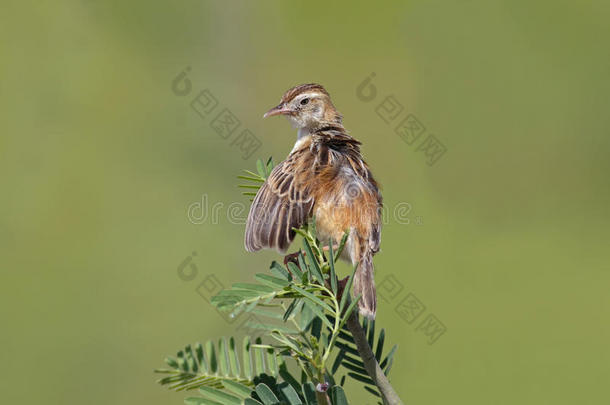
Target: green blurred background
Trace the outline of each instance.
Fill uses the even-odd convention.
[[[1,309],[2,316],[0,397],[2,403],[179,404],[184,396],[155,385],[152,370],[184,344],[237,333],[195,290],[206,275],[215,275],[223,285],[248,280],[277,256],[272,252],[249,254],[243,250],[243,225],[226,218],[231,202],[248,203],[236,187],[239,170],[254,167],[255,157],[285,158],[296,136],[284,119],[261,120],[261,116],[291,85],[314,81],[325,84],[351,133],[362,141],[365,156],[383,187],[385,202],[391,210],[403,201],[411,204],[409,225],[389,219],[383,231],[382,252],[375,257],[379,283],[393,275],[404,288],[396,298],[380,302],[378,324],[388,327],[387,342],[400,344],[391,379],[405,401],[412,404],[535,404],[610,403],[610,358],[608,216],[610,54],[607,45],[610,7],[607,2],[510,1],[345,3],[260,1],[98,2],[84,0],[56,2],[4,1],[0,15],[1,53],[0,221]],[[253,157],[245,160],[232,142],[221,138],[188,105],[195,94],[206,87],[232,113],[263,142]],[[446,154],[431,167],[422,153],[402,141],[374,110],[387,95],[392,95],[448,148]],[[188,221],[187,208],[205,195],[209,204],[223,203],[218,221]],[[409,325],[394,308],[410,291],[427,307],[421,318]],[[416,324],[431,313],[446,326],[446,331],[432,346]],[[378,98],[368,103],[357,98],[356,87],[373,71]],[[182,97],[172,93],[172,80],[189,65],[192,94]],[[181,281],[176,268],[195,250],[198,275],[194,281]],[[354,383],[347,389],[356,404],[370,403]]]

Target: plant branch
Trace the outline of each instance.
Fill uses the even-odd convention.
[[[353,311],[348,318],[346,325],[352,335],[358,351],[368,374],[381,392],[384,402],[389,405],[403,405],[403,403],[389,382],[386,376],[378,363],[372,350],[368,343],[367,338],[359,322],[358,318],[357,311]]]

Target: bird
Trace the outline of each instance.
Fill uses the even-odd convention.
[[[264,249],[274,249],[284,254],[296,235],[295,230],[314,218],[317,239],[338,245],[347,230],[349,234],[341,258],[358,266],[354,275],[353,286],[354,296],[361,296],[358,305],[359,314],[371,320],[376,316],[377,299],[374,278],[373,256],[380,250],[382,218],[382,197],[380,189],[361,153],[359,141],[349,135],[342,122],[342,115],[336,110],[326,89],[321,84],[309,83],[292,87],[283,94],[279,104],[264,114],[263,118],[274,116],[285,116],[297,130],[297,138],[293,148],[285,160],[275,166],[258,191],[251,205],[246,224],[245,237],[245,247],[247,251],[254,252]]]

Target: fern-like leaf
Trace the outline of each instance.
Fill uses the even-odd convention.
[[[238,187],[243,189],[247,189],[252,190],[242,192],[243,195],[250,196],[255,196],[258,190],[270,175],[274,165],[272,157],[269,158],[265,164],[261,159],[258,159],[256,163],[257,171],[256,173],[248,170],[244,170],[244,174],[236,177],[247,182],[247,184],[239,184]]]
[[[254,387],[254,375],[249,367],[253,364],[257,370],[271,374],[275,371],[268,367],[263,361],[259,361],[259,353],[266,350],[251,345],[247,336],[244,340],[243,351],[239,354],[234,338],[230,336],[228,343],[224,338],[220,339],[217,346],[213,341],[208,341],[205,346],[200,343],[195,344],[195,349],[190,345],[178,352],[176,357],[167,357],[166,362],[170,368],[158,369],[154,372],[167,375],[156,382],[175,391],[191,390],[203,387],[209,387],[217,389],[226,389],[235,388],[237,384],[244,387]]]

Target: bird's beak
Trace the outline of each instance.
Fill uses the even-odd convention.
[[[265,118],[278,115],[287,115],[292,114],[292,110],[285,106],[284,103],[280,103],[279,105],[271,109],[263,115],[263,118]]]

